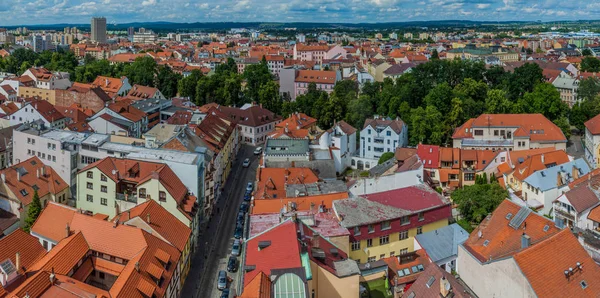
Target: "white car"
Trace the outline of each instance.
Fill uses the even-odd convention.
[[[248,168],[250,164],[250,162],[249,158],[246,158],[243,162],[242,166],[245,168]]]
[[[262,152],[262,147],[257,147],[254,151],[254,155],[260,155]]]

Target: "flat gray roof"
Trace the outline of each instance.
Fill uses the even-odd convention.
[[[89,135],[89,134],[77,132],[62,130],[50,130],[42,135],[43,137],[54,140],[66,143],[70,143],[81,144]]]
[[[292,197],[311,196],[325,194],[334,193],[347,192],[347,187],[345,183],[341,181],[337,180],[332,180],[332,181],[312,183],[310,184],[291,184],[287,185],[286,192],[286,197]]]
[[[298,155],[307,154],[309,151],[309,139],[268,139],[265,146],[265,155]]]

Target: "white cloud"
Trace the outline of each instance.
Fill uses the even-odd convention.
[[[491,4],[487,3],[480,3],[482,4],[478,4],[475,6],[479,9],[485,9],[489,7],[490,7]]]
[[[156,4],[157,2],[157,0],[145,0],[142,2],[142,6],[152,6]]]

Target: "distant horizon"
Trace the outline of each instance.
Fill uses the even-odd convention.
[[[118,24],[138,22],[143,23],[159,21],[185,23],[219,23],[225,21],[249,22],[290,23],[296,22],[319,23],[369,24],[394,23],[417,21],[436,21],[455,20],[497,22],[556,22],[600,19],[600,4],[593,1],[575,0],[570,1],[546,0],[535,1],[519,0],[418,0],[414,1],[398,0],[355,0],[343,1],[321,0],[235,0],[209,1],[171,0],[27,0],[10,1],[0,1],[0,26],[44,26],[60,24],[89,24],[92,16],[105,16],[109,24]]]

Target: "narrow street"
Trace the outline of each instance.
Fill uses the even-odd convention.
[[[205,226],[201,226],[198,248],[192,261],[192,265],[181,293],[180,297],[192,297],[196,298],[220,297],[221,293],[217,288],[217,277],[219,270],[226,270],[228,259],[230,255],[237,215],[245,190],[247,182],[255,180],[256,170],[258,165],[257,156],[253,155],[254,147],[246,145],[242,145],[235,160],[221,196],[215,208],[219,210]],[[230,297],[233,297],[234,290],[240,268],[238,268],[238,272],[234,273],[228,273],[229,277],[233,278],[233,283],[229,286],[231,290]],[[242,164],[245,158],[250,158],[251,163],[248,168],[243,168]]]

